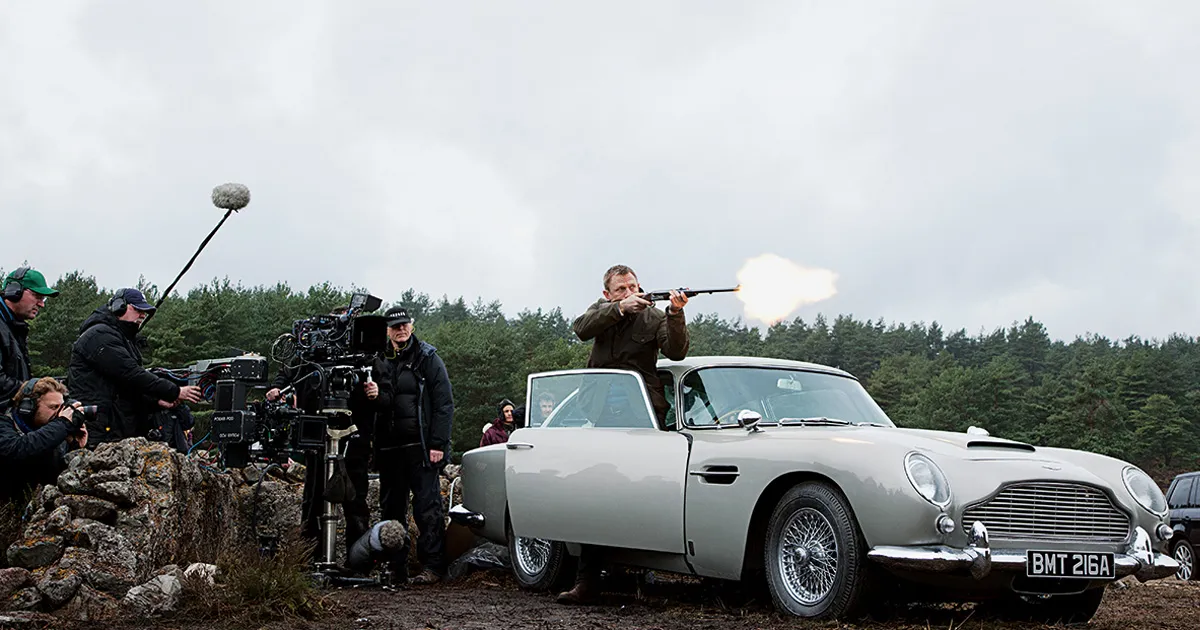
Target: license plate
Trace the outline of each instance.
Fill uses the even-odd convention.
[[[1028,577],[1046,577],[1096,579],[1115,579],[1115,562],[1113,553],[1047,551],[1029,550],[1027,554],[1026,573]]]

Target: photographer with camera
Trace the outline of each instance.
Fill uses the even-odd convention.
[[[11,409],[0,422],[0,501],[24,501],[37,484],[54,484],[59,474],[66,469],[65,455],[68,451],[86,446],[88,435],[83,416],[88,410],[75,401],[66,401],[67,387],[51,377],[27,380],[12,400]]]
[[[430,584],[440,581],[446,573],[445,544],[445,526],[438,474],[448,459],[454,408],[451,385],[445,365],[434,346],[417,339],[413,333],[414,321],[404,307],[393,307],[386,312],[388,347],[375,364],[376,383],[367,383],[367,397],[376,401],[378,411],[374,437],[376,466],[379,471],[382,519],[406,523],[409,495],[411,490],[415,521],[418,528],[417,551],[423,570],[409,582],[415,584]],[[404,582],[409,542],[392,560],[392,570],[397,581]]]
[[[107,304],[96,309],[81,325],[79,336],[73,346],[68,371],[68,379],[75,396],[85,404],[99,406],[97,418],[88,422],[94,444],[147,435],[150,429],[150,415],[158,408],[169,408],[182,402],[199,402],[203,396],[198,386],[181,386],[144,368],[141,351],[136,341],[137,334],[142,324],[155,309],[138,289],[126,288],[117,292]]]

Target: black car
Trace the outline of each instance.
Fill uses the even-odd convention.
[[[1172,555],[1180,566],[1176,576],[1182,580],[1196,579],[1197,562],[1197,549],[1200,545],[1200,472],[1192,472],[1178,475],[1172,482],[1167,493],[1171,525],[1174,531],[1170,547]]]

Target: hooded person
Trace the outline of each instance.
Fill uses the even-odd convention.
[[[81,325],[79,336],[73,345],[68,371],[71,394],[84,405],[98,405],[98,412],[88,425],[89,445],[146,435],[151,428],[150,415],[157,409],[170,408],[182,402],[200,402],[201,390],[196,386],[181,386],[144,368],[142,352],[137,342],[137,335],[142,324],[155,309],[138,289],[126,288],[118,291],[108,302],[91,313]]]
[[[506,443],[510,434],[515,430],[514,405],[509,399],[503,399],[498,405],[498,415],[485,430],[479,445],[481,447],[496,444]]]

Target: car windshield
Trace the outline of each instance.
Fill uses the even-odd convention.
[[[846,423],[895,426],[857,380],[833,374],[780,368],[736,367],[699,368],[683,378],[681,391],[684,425],[692,427],[737,426],[737,414],[743,410],[751,410],[761,415],[763,425],[781,423],[802,426],[826,426]]]

